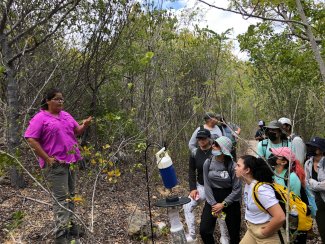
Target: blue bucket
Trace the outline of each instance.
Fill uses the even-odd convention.
[[[177,179],[174,167],[172,165],[168,167],[163,169],[159,169],[161,175],[165,188],[171,189],[177,185]]]

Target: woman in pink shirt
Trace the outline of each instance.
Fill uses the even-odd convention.
[[[74,203],[71,199],[75,196],[75,173],[72,166],[77,163],[81,158],[76,136],[82,134],[86,128],[91,124],[92,116],[83,121],[82,125],[79,125],[71,115],[63,110],[63,105],[64,101],[62,93],[56,89],[52,89],[47,93],[42,102],[40,111],[30,120],[29,125],[25,133],[25,137],[32,148],[39,157],[39,163],[41,168],[45,170],[46,177],[55,199],[53,210],[55,215],[56,222],[55,243],[69,243],[69,236],[77,236],[81,234],[80,230],[72,221],[72,214],[65,209],[74,210]],[[62,208],[59,203],[66,208]]]

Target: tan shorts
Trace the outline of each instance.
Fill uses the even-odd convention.
[[[267,223],[261,224],[254,224],[247,221],[246,220],[247,230],[243,238],[240,243],[241,244],[276,244],[281,243],[280,238],[278,232],[274,233],[272,236],[266,237],[262,234],[261,230],[263,226],[267,225]]]

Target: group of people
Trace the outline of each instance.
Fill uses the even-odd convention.
[[[194,208],[201,202],[205,203],[201,216],[200,233],[203,242],[207,244],[214,243],[214,231],[217,221],[220,228],[221,235],[220,239],[221,243],[240,243],[244,244],[259,243],[280,243],[283,237],[280,230],[285,220],[285,216],[273,189],[267,184],[263,184],[257,189],[260,203],[267,211],[261,210],[252,197],[253,189],[257,182],[270,183],[274,182],[286,186],[289,179],[291,189],[296,195],[301,196],[302,188],[311,193],[315,208],[315,217],[322,241],[325,242],[325,138],[315,137],[305,144],[300,136],[292,134],[292,124],[289,118],[282,118],[277,121],[271,121],[266,127],[264,122],[260,121],[260,132],[255,134],[258,141],[257,156],[245,155],[236,160],[236,144],[240,129],[237,125],[226,122],[223,116],[208,112],[204,118],[205,123],[197,128],[190,139],[189,146],[191,153],[189,161],[189,181],[191,202],[183,206],[188,230],[187,238],[189,242],[196,239]],[[82,236],[82,231],[73,218],[75,186],[75,178],[74,165],[81,159],[76,136],[81,134],[91,124],[92,116],[84,120],[81,125],[68,113],[63,110],[64,99],[61,90],[51,89],[44,97],[41,104],[41,110],[32,118],[24,135],[31,147],[39,157],[39,163],[49,183],[54,201],[53,209],[56,221],[55,230],[55,244],[70,243],[71,236]],[[245,205],[245,216],[247,231],[244,237],[240,240],[242,190],[242,182],[245,182],[243,198]],[[306,243],[307,233],[300,232],[294,238],[294,243]],[[287,169],[290,165],[291,170],[290,176]]]
[[[201,216],[201,220],[199,229],[201,238],[205,244],[215,243],[214,236],[214,231],[217,221],[220,229],[220,240],[221,244],[230,243],[250,244],[255,243],[282,243],[285,239],[285,233],[282,228],[285,222],[285,213],[281,207],[274,190],[269,184],[276,183],[288,187],[290,181],[290,189],[295,195],[302,197],[303,192],[308,192],[308,205],[314,206],[316,223],[323,243],[325,243],[325,206],[325,138],[315,137],[305,144],[300,136],[292,134],[292,124],[289,118],[281,118],[276,121],[271,121],[266,127],[263,121],[259,122],[261,133],[256,133],[256,138],[259,142],[257,148],[257,157],[250,155],[243,155],[236,161],[234,141],[218,126],[222,124],[231,130],[232,136],[236,138],[237,132],[219,116],[209,113],[204,118],[206,123],[195,130],[189,143],[191,154],[189,161],[189,181],[191,202],[183,206],[188,232],[185,237],[189,243],[196,240],[194,209],[201,202],[205,203]],[[292,243],[307,243],[307,232],[291,230],[290,236]],[[241,211],[242,194],[245,210],[245,221],[247,228],[244,238],[240,239]],[[254,188],[259,202],[263,209],[260,208],[253,196]],[[263,182],[259,187],[255,189],[257,182]],[[244,184],[244,193],[242,193],[242,181]],[[287,173],[290,165],[290,175]]]

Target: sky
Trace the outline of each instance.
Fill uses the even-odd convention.
[[[183,11],[189,11],[199,7],[203,14],[201,19],[196,23],[201,27],[207,27],[212,30],[218,33],[224,32],[228,29],[232,29],[232,33],[228,36],[232,39],[234,44],[233,53],[235,55],[241,59],[247,59],[247,54],[240,52],[238,43],[236,39],[236,35],[244,33],[251,24],[255,24],[257,21],[256,19],[252,19],[246,20],[240,15],[232,13],[227,12],[210,7],[202,3],[197,2],[197,0],[178,0],[168,1],[164,0],[162,7],[165,9],[170,9],[177,14],[179,14]],[[229,0],[205,0],[209,3],[219,7],[228,8]]]

